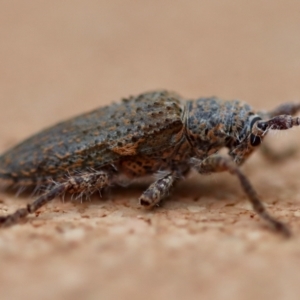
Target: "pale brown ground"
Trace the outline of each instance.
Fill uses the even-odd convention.
[[[135,1],[131,0],[93,1],[20,1],[2,1],[0,8],[0,146],[1,152],[33,133],[58,121],[132,94],[158,88],[172,89],[187,97],[218,95],[223,98],[243,99],[258,108],[271,108],[283,101],[300,101],[300,1],[241,1]],[[227,174],[206,177],[194,176],[177,187],[169,201],[161,208],[148,212],[138,209],[137,200],[144,187],[117,189],[103,199],[96,196],[89,202],[83,204],[71,202],[61,203],[58,199],[41,210],[39,217],[33,217],[25,224],[0,231],[0,299],[223,299],[300,299],[300,203],[299,153],[282,164],[272,164],[256,153],[243,168],[270,211],[292,228],[295,236],[287,242],[268,230],[252,211],[236,179]],[[299,146],[300,130],[295,129],[287,133],[272,135],[269,141],[277,150],[292,145]],[[33,199],[27,195],[18,198],[11,194],[1,192],[0,212],[5,215]]]

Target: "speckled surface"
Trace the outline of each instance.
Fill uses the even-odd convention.
[[[12,1],[0,4],[0,152],[4,151],[24,138],[56,122],[134,94],[159,88],[177,91],[184,96],[192,98],[215,95],[225,99],[242,99],[258,109],[272,108],[284,101],[300,101],[300,34],[299,1],[238,1],[211,1],[203,3],[165,1],[137,2],[129,1],[92,1],[53,1],[42,4],[38,1]],[[195,175],[177,186],[172,196],[160,209],[145,212],[137,206],[137,200],[146,185],[115,189],[101,199],[96,196],[84,203],[57,200],[41,210],[39,216],[31,218],[27,223],[0,231],[0,299],[40,299],[161,299],[299,299],[300,223],[299,153],[281,164],[274,164],[256,153],[243,168],[271,213],[281,220],[289,224],[295,235],[288,242],[271,233],[252,211],[236,179],[227,174],[206,177]],[[291,145],[299,146],[300,129],[294,129],[289,132],[272,134],[268,138],[268,142],[279,151]],[[0,212],[5,215],[33,199],[25,194],[17,198],[14,194],[0,192]]]

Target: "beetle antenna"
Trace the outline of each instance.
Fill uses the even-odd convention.
[[[262,137],[269,130],[287,130],[295,126],[300,126],[300,117],[293,117],[290,115],[280,115],[272,118],[268,120],[263,120],[257,121],[256,126],[253,126],[252,132],[254,135]]]

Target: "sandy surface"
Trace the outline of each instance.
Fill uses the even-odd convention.
[[[33,133],[58,121],[132,94],[158,88],[172,89],[187,97],[218,95],[223,98],[239,98],[258,108],[271,108],[284,101],[300,101],[300,1],[264,1],[135,1],[131,0],[95,1],[20,1],[2,1],[0,8],[0,146],[1,152]],[[300,299],[300,215],[299,154],[280,164],[269,163],[258,152],[243,167],[269,210],[293,229],[294,237],[287,242],[270,232],[252,211],[236,179],[227,174],[216,175],[208,177],[193,176],[177,187],[169,201],[163,207],[147,213],[138,207],[137,200],[145,186],[114,190],[102,199],[96,196],[86,203],[56,201],[41,210],[39,217],[33,217],[25,224],[0,231],[0,299],[247,299]],[[292,145],[299,146],[300,130],[295,128],[289,132],[271,135],[268,142],[278,151]],[[0,213],[6,214],[32,200],[31,196],[16,197],[3,191],[0,195]]]

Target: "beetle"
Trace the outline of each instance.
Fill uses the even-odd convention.
[[[176,93],[163,90],[157,90],[140,94],[75,117],[37,133],[6,152],[0,158],[0,182],[2,187],[33,188],[48,187],[34,202],[9,215],[0,217],[0,226],[7,226],[17,223],[53,199],[66,193],[82,195],[89,195],[108,186],[120,183],[121,178],[133,179],[156,174],[161,174],[142,194],[139,199],[140,206],[151,208],[159,204],[168,194],[175,182],[184,178],[191,168],[203,174],[227,171],[236,176],[253,207],[254,211],[274,229],[287,237],[290,233],[287,226],[270,215],[265,208],[254,189],[240,167],[254,150],[258,149],[269,130],[285,130],[300,125],[300,117],[293,117],[300,109],[300,104],[286,103],[268,112],[254,111],[251,106],[238,100],[223,101],[215,97],[186,100]],[[217,153],[224,147],[228,149],[228,157]]]

